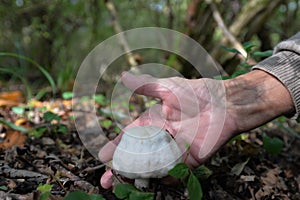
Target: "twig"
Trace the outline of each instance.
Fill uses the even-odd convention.
[[[233,45],[241,54],[244,58],[241,59],[243,59],[247,58],[247,53],[244,49],[242,45],[234,36],[228,29],[225,24],[216,6],[212,1],[210,4],[213,14],[213,16],[219,27],[222,31],[225,37],[229,38],[228,39]]]
[[[171,0],[167,0],[166,3],[166,12],[168,19],[168,28],[170,29],[174,28],[173,27],[174,16],[171,4]]]
[[[119,23],[116,9],[112,1],[110,0],[104,0],[106,6],[108,10],[111,17],[114,30],[118,35],[118,38],[121,45],[126,54],[127,60],[130,65],[134,70],[136,65],[138,65],[131,52],[130,49],[129,45],[126,39],[121,26]]]
[[[106,164],[100,164],[102,165],[98,165],[94,167],[89,167],[85,168],[82,172],[84,172],[89,173],[97,170],[102,168],[106,166]]]

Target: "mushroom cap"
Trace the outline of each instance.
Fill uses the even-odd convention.
[[[168,132],[160,128],[153,126],[139,126],[125,130],[120,142],[117,147],[114,153],[112,163],[112,168],[117,172],[125,177],[132,179],[141,178],[159,178],[163,177],[167,175],[169,170],[173,168],[176,164],[180,162],[182,154],[180,150],[175,141]]]

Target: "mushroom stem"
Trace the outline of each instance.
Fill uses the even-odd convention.
[[[149,178],[137,178],[139,179],[135,179],[134,185],[139,189],[145,188],[149,187]]]

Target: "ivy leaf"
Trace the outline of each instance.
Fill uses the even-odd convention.
[[[90,195],[84,192],[85,191],[81,191],[77,190],[79,191],[73,191],[69,193],[69,194],[65,196],[63,200],[105,200],[102,196],[94,194],[90,194]]]
[[[44,113],[43,117],[46,122],[50,122],[54,120],[60,121],[61,119],[58,115],[52,112],[48,111],[49,112]]]
[[[178,164],[174,166],[171,170],[168,171],[168,174],[174,177],[179,178],[183,178],[187,176],[189,171],[189,170],[188,166],[184,163],[178,163]]]
[[[154,193],[149,193],[137,191],[133,191],[131,192],[130,192],[129,196],[129,200],[153,200],[154,198]]]
[[[237,49],[223,46],[222,44],[220,47],[225,50],[229,52],[240,54],[241,54]]]
[[[189,194],[190,200],[201,200],[203,196],[202,188],[199,181],[196,176],[192,173],[190,173],[187,184],[187,189]]]
[[[212,175],[212,171],[210,169],[203,165],[200,166],[194,170],[193,171],[194,175],[198,178],[202,179],[206,179],[210,176]]]
[[[284,145],[284,142],[280,139],[276,137],[272,138],[268,136],[265,134],[263,134],[263,146],[266,151],[273,154],[279,154],[281,151]]]
[[[117,184],[116,186],[115,184],[114,192],[117,198],[122,199],[127,198],[130,194],[132,191],[136,191],[137,190],[133,185],[129,184]]]
[[[255,57],[268,57],[272,55],[273,53],[273,51],[272,50],[268,50],[268,51],[259,52],[259,51],[253,53],[252,55]]]

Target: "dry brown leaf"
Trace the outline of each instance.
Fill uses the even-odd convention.
[[[4,92],[0,93],[0,106],[15,106],[22,102],[24,102],[24,97],[22,93],[20,92],[22,91],[11,91],[9,92]]]
[[[26,135],[19,132],[17,131],[9,130],[6,132],[6,136],[3,142],[1,143],[0,144],[0,149],[4,149],[9,148],[15,146],[24,146],[25,138],[26,140]]]

